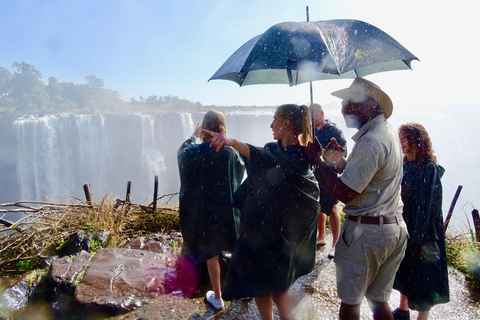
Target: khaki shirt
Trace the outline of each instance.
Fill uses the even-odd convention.
[[[360,128],[352,138],[355,142],[353,149],[347,160],[346,166],[340,178],[343,183],[360,194],[345,205],[344,212],[349,215],[388,216],[402,213],[403,204],[401,200],[401,184],[403,176],[403,156],[398,134],[385,119],[384,115],[380,114]]]

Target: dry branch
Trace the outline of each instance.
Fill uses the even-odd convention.
[[[0,211],[0,225],[6,226],[0,232],[0,274],[5,272],[20,271],[22,266],[31,265],[41,266],[48,262],[47,257],[61,253],[61,248],[71,236],[82,230],[87,231],[107,231],[110,235],[108,246],[117,246],[134,237],[157,232],[161,230],[179,230],[178,209],[161,205],[152,215],[152,208],[119,200],[115,201],[105,196],[91,205],[82,203],[68,204],[39,201],[18,201],[10,203],[0,204],[0,207],[9,207]],[[25,212],[24,216],[15,223],[4,218],[5,212]],[[159,198],[173,196],[173,193]]]

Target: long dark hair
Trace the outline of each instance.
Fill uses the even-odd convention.
[[[311,141],[313,137],[312,132],[312,123],[310,113],[308,107],[305,105],[285,104],[278,107],[277,111],[282,118],[291,121],[293,128],[293,133],[299,137],[300,145],[305,146]]]
[[[436,156],[434,156],[434,152],[430,138],[428,133],[422,125],[418,123],[411,122],[401,125],[398,130],[403,136],[407,141],[407,152],[414,160],[419,162],[425,159],[429,159],[436,163],[437,161]],[[405,155],[404,160],[405,162]]]

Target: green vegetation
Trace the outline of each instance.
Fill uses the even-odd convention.
[[[137,100],[133,98],[127,102],[121,99],[117,91],[105,88],[104,80],[88,74],[85,78],[86,84],[76,84],[69,82],[61,82],[51,75],[48,80],[48,85],[42,81],[43,75],[35,66],[24,62],[14,62],[12,68],[16,71],[12,73],[4,67],[0,67],[0,113],[5,115],[59,113],[65,112],[72,113],[97,113],[140,112],[151,112],[171,110],[191,111],[201,109],[203,105],[173,96],[149,96],[145,99],[142,95]]]
[[[447,260],[450,265],[464,274],[470,288],[471,292],[475,292],[476,294],[480,294],[480,245],[478,241],[476,241],[475,235],[472,230],[469,230],[469,235],[458,235],[454,237],[450,237],[446,239],[447,253]]]
[[[82,229],[85,231],[93,232],[95,231],[94,228],[93,223],[92,221],[88,221],[84,227]]]
[[[68,242],[67,243],[67,239],[59,239],[57,242],[57,247],[56,245],[55,249],[57,252],[61,252],[65,247]]]
[[[30,285],[34,284],[43,274],[44,276],[45,271],[44,270],[36,269],[27,274],[25,278],[26,279],[29,281]]]
[[[17,271],[26,271],[36,269],[34,268],[38,267],[38,263],[35,260],[31,259],[27,259],[25,260],[21,260],[17,262],[15,266]]]

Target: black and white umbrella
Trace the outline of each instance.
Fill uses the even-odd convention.
[[[420,60],[389,35],[376,27],[360,20],[334,20],[310,22],[283,22],[270,27],[266,32],[251,39],[233,53],[209,80],[221,79],[234,81],[241,86],[260,84],[288,84],[292,86],[307,82],[311,82],[316,80],[354,78],[385,71],[411,69],[411,60]],[[311,102],[313,104],[313,94],[310,88]]]

